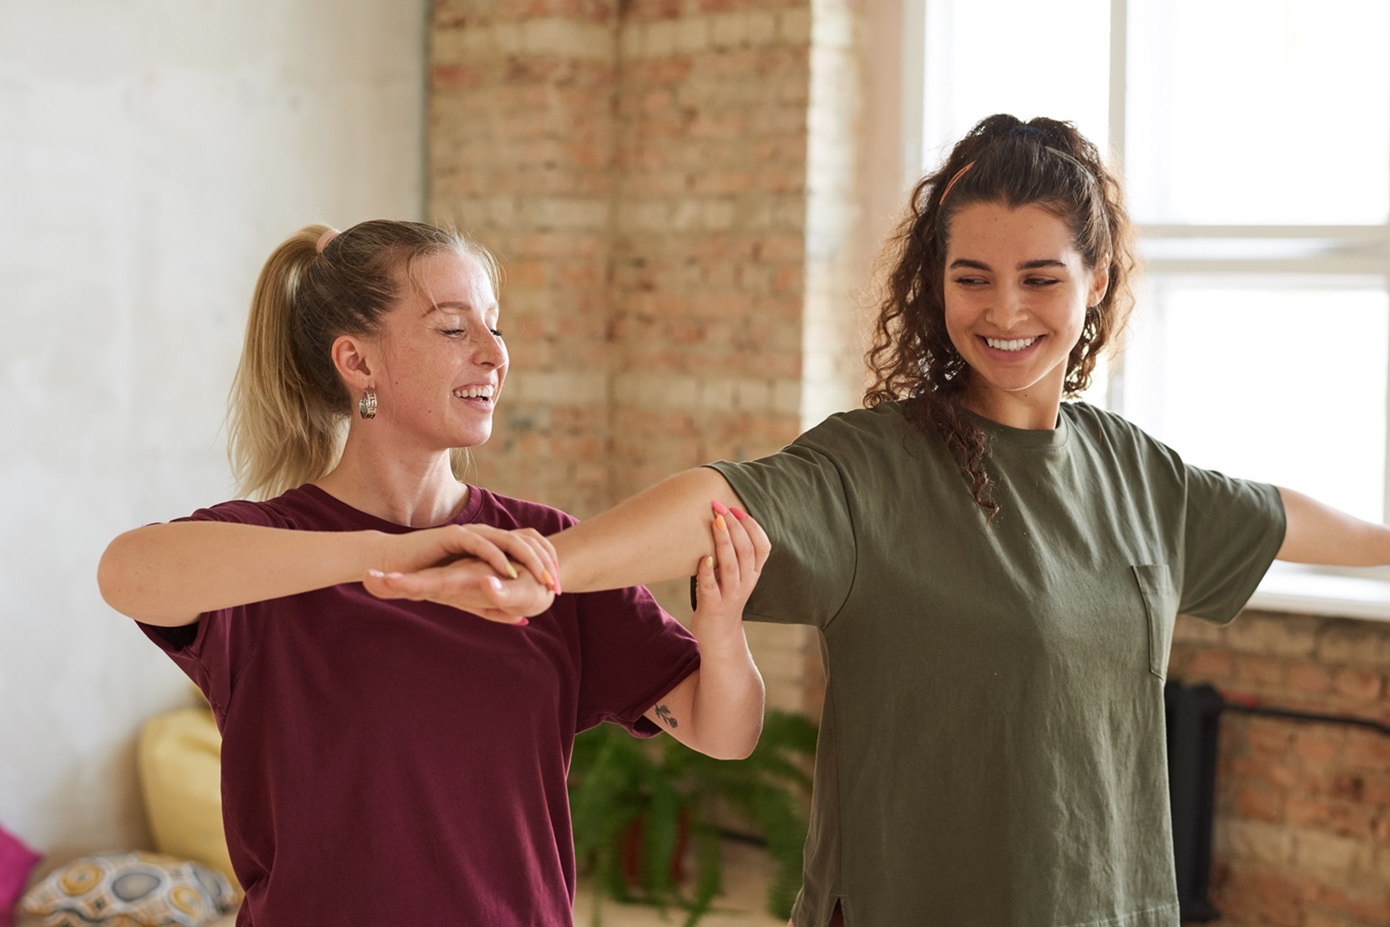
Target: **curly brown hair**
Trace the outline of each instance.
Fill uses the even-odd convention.
[[[1081,337],[1069,354],[1063,395],[1071,398],[1088,387],[1099,354],[1123,327],[1132,308],[1133,234],[1118,180],[1106,168],[1096,148],[1071,123],[1040,117],[1024,122],[1008,114],[996,114],[980,121],[953,149],[943,165],[915,185],[907,213],[880,260],[885,270],[873,339],[866,358],[874,379],[863,398],[867,407],[904,399],[908,420],[927,434],[939,434],[955,459],[975,500],[991,519],[998,513],[987,468],[988,436],[966,413],[964,401],[970,370],[948,336],[944,312],[945,261],[952,217],[964,206],[985,201],[1013,208],[1036,204],[1061,218],[1071,230],[1074,244],[1089,270],[1105,264],[1110,286],[1098,304],[1087,309]]]

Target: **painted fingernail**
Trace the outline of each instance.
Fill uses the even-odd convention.
[[[747,517],[747,513],[739,508],[737,507],[730,507],[730,510],[735,517],[741,520]]]
[[[708,569],[712,569],[714,565],[714,557],[711,555],[706,555],[703,562],[704,567]]]
[[[387,578],[394,579],[402,578],[403,574],[399,572],[391,572],[386,574],[385,574]]]
[[[509,578],[514,579],[518,579],[518,574],[514,566],[510,562],[506,564]]]
[[[718,500],[712,500],[711,504],[714,511],[719,514],[726,514],[729,510],[725,505]]]
[[[489,576],[485,579],[491,590],[500,592],[502,589],[502,585],[499,579],[494,576]]]
[[[367,571],[367,575],[373,578],[382,578],[386,575],[382,571],[374,569],[370,569]]]
[[[716,529],[722,532],[727,531],[727,527],[722,514],[715,514],[714,522]]]
[[[523,616],[515,622],[515,626],[521,627],[525,627],[529,624],[529,620]]]
[[[550,588],[554,589],[557,584],[555,579],[549,572],[543,570],[541,579],[542,579],[543,584]]]

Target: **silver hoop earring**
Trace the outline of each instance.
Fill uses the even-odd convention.
[[[362,419],[367,420],[374,418],[377,413],[377,396],[373,388],[367,388],[364,392],[359,402],[359,412]]]

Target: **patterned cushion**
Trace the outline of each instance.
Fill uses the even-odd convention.
[[[226,877],[209,867],[164,855],[138,852],[91,855],[79,858],[55,870],[29,890],[20,904],[23,914],[40,917],[41,927],[200,927],[233,907],[233,890]]]

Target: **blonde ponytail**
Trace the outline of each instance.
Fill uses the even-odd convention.
[[[343,429],[341,416],[306,387],[310,379],[297,361],[293,335],[296,298],[308,264],[318,256],[314,245],[328,227],[315,224],[302,229],[275,250],[262,269],[254,290],[241,358],[233,381],[229,419],[229,456],[238,491],[250,497],[270,497],[327,473],[338,459]]]
[[[321,253],[317,246],[328,225],[306,225],[277,248],[264,265],[254,290],[242,354],[231,390],[228,419],[229,459],[239,492],[249,497],[267,498],[328,474],[340,458],[349,413],[355,405],[331,360],[331,345],[340,334],[372,334],[399,299],[402,280],[409,277],[411,261],[420,256],[449,250],[478,257],[497,286],[499,274],[495,260],[485,249],[452,231],[417,222],[370,219],[326,239]],[[456,474],[466,465],[466,450],[451,455]]]

